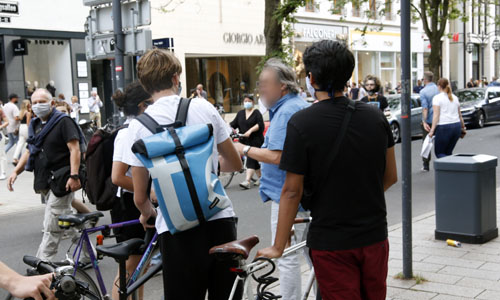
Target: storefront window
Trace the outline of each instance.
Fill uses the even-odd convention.
[[[359,51],[361,52],[358,52],[358,76],[361,81],[368,75],[370,74],[374,75],[378,75],[379,71],[378,54],[378,52]]]
[[[29,54],[24,56],[24,69],[25,81],[29,81],[34,89],[35,81],[38,87],[45,87],[50,81],[54,81],[56,89],[56,95],[63,94],[67,100],[73,95],[73,88],[70,49],[70,45],[68,41],[64,40],[40,39],[29,39]]]
[[[256,88],[258,79],[256,69],[261,57],[215,57],[213,58],[186,58],[187,93],[190,95],[195,91],[197,85],[201,83],[207,92],[208,101],[214,104],[217,103],[223,105],[226,112],[235,112],[241,109],[244,94],[257,94]]]

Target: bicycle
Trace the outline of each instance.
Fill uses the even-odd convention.
[[[67,266],[58,266],[52,263],[43,261],[35,257],[25,255],[22,260],[32,268],[33,272],[40,274],[46,274],[53,273],[52,281],[50,289],[54,290],[56,298],[59,300],[79,300],[83,296],[84,296],[92,300],[97,300],[99,299],[95,294],[90,291],[89,286],[86,281],[79,280],[73,275],[67,274],[68,268]],[[24,300],[33,300],[31,297]]]
[[[258,299],[256,300],[278,299],[282,297],[265,290],[272,284],[279,280],[269,276],[275,269],[275,259],[259,258],[248,264],[246,262],[252,249],[259,243],[259,239],[256,235],[231,242],[211,248],[209,253],[222,260],[233,260],[238,262],[238,267],[230,269],[237,275],[235,280],[228,300],[234,300],[238,289],[243,287],[243,296],[248,300]],[[315,283],[315,278],[314,269],[311,268],[306,287],[301,299],[307,300]],[[306,246],[306,241],[302,241],[287,248],[283,253],[282,257],[286,257],[303,250]],[[256,297],[254,294],[250,284],[250,276],[258,283]],[[296,218],[294,224],[311,223],[311,218]],[[270,265],[271,270],[260,276],[256,276],[256,273],[264,269]],[[316,286],[316,300],[322,299]]]
[[[120,243],[109,245],[102,245],[104,238],[112,238],[111,229],[139,224],[139,219],[129,221],[87,228],[80,230],[81,235],[71,256],[71,250],[75,243],[70,246],[66,254],[66,260],[61,263],[51,263],[65,268],[65,273],[81,280],[87,283],[90,291],[95,295],[97,300],[110,300],[111,298],[105,286],[98,264],[98,260],[106,256],[114,258],[119,264],[119,290],[120,300],[125,300],[130,296],[135,300],[139,299],[138,289],[147,281],[159,272],[163,268],[161,263],[156,264],[147,270],[153,257],[159,253],[158,234],[154,229],[146,231],[146,236],[144,240],[135,238]],[[64,229],[68,229],[72,227],[84,225],[90,223],[95,225],[99,219],[104,216],[102,212],[90,212],[92,213],[64,215],[59,217],[59,226]],[[96,257],[93,250],[88,252],[90,259],[90,263],[95,272],[97,283],[83,270],[80,264],[80,257],[84,246],[87,249],[93,249],[89,235],[100,231],[102,234],[97,236],[97,245],[96,249],[99,257]],[[144,253],[137,267],[127,281],[127,277],[125,264],[130,254],[140,249]],[[14,299],[8,296],[6,300]],[[148,223],[152,223],[151,219]]]

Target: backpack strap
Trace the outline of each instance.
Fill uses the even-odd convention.
[[[135,118],[137,120],[142,124],[150,131],[154,134],[158,133],[158,129],[160,126],[150,115],[144,112],[145,113],[143,113]]]
[[[187,116],[189,107],[190,104],[192,99],[190,98],[181,98],[180,101],[176,115],[175,122],[180,124],[180,127],[182,127],[186,125]]]

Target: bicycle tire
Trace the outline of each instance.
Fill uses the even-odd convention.
[[[224,188],[227,188],[230,184],[233,178],[235,173],[233,172],[221,172],[219,179]]]
[[[159,240],[157,240],[157,242],[156,246],[154,246],[153,250],[147,259],[145,265],[148,266],[149,266],[152,259],[155,256],[160,252],[159,245]],[[137,289],[130,295],[132,298],[132,300],[140,300],[139,295],[139,289]],[[138,279],[140,278],[147,272],[148,268],[143,268],[141,271],[141,272],[138,277]]]
[[[76,274],[75,279],[76,279],[80,281],[85,282],[89,284],[89,290],[94,293],[93,294],[98,296],[98,298],[102,300],[103,299],[99,290],[99,289],[92,278],[84,271],[79,269],[78,268]],[[14,297],[10,293],[6,296],[5,300],[22,300],[22,299]],[[82,295],[82,300],[85,300],[89,298]],[[68,274],[72,274],[73,270],[69,270]]]

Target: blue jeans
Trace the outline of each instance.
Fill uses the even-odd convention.
[[[7,154],[9,150],[18,142],[19,136],[14,134],[15,133],[8,133],[9,142],[8,143],[6,147],[5,151]]]
[[[435,134],[434,147],[437,158],[439,158],[451,155],[456,144],[461,135],[461,123],[460,122],[456,123],[443,125],[439,125],[436,127]]]

